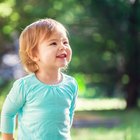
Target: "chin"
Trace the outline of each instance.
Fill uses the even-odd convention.
[[[66,68],[68,64],[69,63],[64,63],[66,64],[62,64],[57,67],[61,68]]]

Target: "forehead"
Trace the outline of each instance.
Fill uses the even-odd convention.
[[[52,32],[51,36],[50,34],[50,38],[53,37],[63,38],[67,38],[67,35],[66,30],[59,28],[58,28],[53,31],[55,32]]]
[[[68,40],[67,34],[66,30],[59,28],[55,28],[48,37],[47,35],[42,38],[42,41],[46,40],[47,41],[54,40],[67,39]]]

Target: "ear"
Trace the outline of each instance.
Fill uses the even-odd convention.
[[[40,60],[39,59],[37,56],[32,56],[31,59],[36,62]]]
[[[39,61],[39,56],[38,58],[37,51],[36,50],[32,50],[28,52],[28,56],[35,62]]]

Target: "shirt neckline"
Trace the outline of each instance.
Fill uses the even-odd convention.
[[[36,77],[35,73],[32,74],[34,78],[37,83],[48,87],[56,87],[62,84],[64,80],[64,75],[65,74],[61,73],[62,77],[62,79],[59,83],[55,84],[47,84],[41,81]]]

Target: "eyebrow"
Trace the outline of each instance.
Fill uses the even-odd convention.
[[[50,39],[49,42],[56,41],[58,41],[58,39]]]
[[[50,39],[49,42],[55,41],[59,41],[59,39]],[[66,38],[62,38],[62,40],[67,40],[68,42],[68,39]],[[60,40],[61,40],[61,39],[60,38]]]

